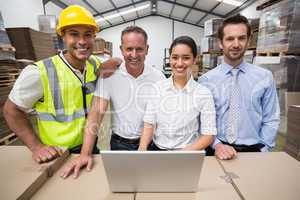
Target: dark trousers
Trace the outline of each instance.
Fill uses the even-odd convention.
[[[231,146],[238,152],[261,152],[261,147],[262,149],[265,145],[260,143],[251,145],[243,145],[231,144],[226,142],[220,141],[224,144]],[[206,155],[209,156],[213,156],[215,154],[215,150],[209,146],[205,149],[206,151]]]
[[[69,149],[70,153],[76,154],[80,154],[82,147],[82,145],[78,145],[80,146],[73,147],[72,149]],[[100,151],[97,146],[98,137],[97,136],[95,142],[92,153],[95,154],[99,154],[100,152]]]
[[[153,141],[149,146],[148,149],[150,151],[168,151],[166,149],[162,149],[157,146]]]
[[[130,151],[134,151],[138,150],[140,139],[127,139],[120,136],[114,133],[112,133],[111,140],[110,139],[111,150],[119,150]]]

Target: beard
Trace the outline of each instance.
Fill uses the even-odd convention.
[[[233,61],[237,61],[243,58],[245,53],[246,49],[242,49],[242,50],[237,51],[239,52],[234,52],[230,50],[228,51],[223,51],[224,56],[226,56],[228,60]]]

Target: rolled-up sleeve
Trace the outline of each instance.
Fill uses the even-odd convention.
[[[147,106],[146,104],[146,109],[145,114],[143,120],[145,122],[153,125],[157,123],[157,109],[154,101],[148,101]]]
[[[94,93],[94,96],[106,99],[106,100],[110,100],[109,88],[109,84],[106,80],[102,78],[98,78],[96,86],[96,89]]]
[[[37,101],[38,101],[43,98],[44,91],[43,90],[43,85],[38,67],[34,65],[30,65],[26,67],[22,70],[22,71],[15,83],[10,93],[8,98],[15,104],[19,107],[25,110],[28,110],[33,108]]]

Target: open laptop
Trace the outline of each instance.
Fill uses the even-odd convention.
[[[205,155],[205,151],[101,151],[102,158],[111,192],[196,192],[198,189],[199,178]]]

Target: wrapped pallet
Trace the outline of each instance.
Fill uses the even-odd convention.
[[[27,59],[36,61],[50,57],[56,54],[56,49],[55,51],[53,40],[50,34],[38,31],[28,28],[6,28],[9,37],[12,44],[16,49],[16,58],[21,59]]]
[[[300,53],[300,0],[285,0],[266,8],[262,12],[259,27],[259,32],[257,46],[257,52],[263,52],[267,51],[270,52],[277,52]]]
[[[291,92],[300,91],[300,56],[267,56],[256,56],[255,59],[254,64],[267,69],[271,71],[273,73],[274,79],[276,83],[277,88],[286,88],[288,92]]]
[[[272,57],[266,56],[257,56],[254,60],[254,64],[267,69],[271,71],[274,77],[274,81],[275,81],[278,92],[281,114],[285,116],[286,108],[285,110],[286,104],[285,100],[286,92],[300,92],[300,56],[276,56]]]

